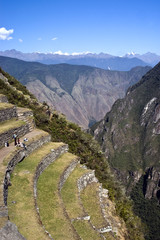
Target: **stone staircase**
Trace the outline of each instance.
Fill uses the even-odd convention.
[[[98,182],[93,171],[88,169],[84,166],[80,165],[79,160],[75,155],[68,153],[68,145],[61,143],[53,143],[49,134],[35,128],[32,110],[22,108],[18,108],[0,103],[0,112],[3,116],[0,125],[0,130],[4,124],[6,126],[0,135],[1,140],[6,134],[5,141],[11,139],[13,133],[17,134],[23,138],[27,138],[26,148],[16,147],[11,143],[9,148],[0,148],[0,240],[43,240],[47,239],[62,240],[73,240],[82,239],[86,240],[115,239],[125,239],[121,233],[117,231],[119,222],[113,221],[113,218],[108,217],[111,210],[107,192]],[[14,122],[22,123],[22,128],[27,125],[27,130],[20,132]],[[12,127],[8,130],[10,121],[12,121]],[[0,98],[6,101],[5,97],[0,96]],[[18,119],[13,121],[13,117]]]

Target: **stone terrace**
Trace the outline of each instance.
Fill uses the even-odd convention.
[[[86,240],[115,239],[124,239],[122,235],[118,235],[118,220],[115,225],[112,218],[107,221],[108,214],[105,208],[109,206],[107,190],[103,189],[96,178],[94,172],[79,164],[79,159],[75,156],[67,152],[68,150],[68,145],[61,143],[53,143],[49,134],[41,130],[35,129],[35,125],[32,111],[30,109],[18,108],[8,103],[5,96],[0,95],[0,190],[0,240],[37,240],[42,239],[67,240],[82,239]],[[15,132],[21,139],[28,138],[26,143],[26,148],[19,147],[15,147],[13,141],[12,136]],[[10,147],[3,147],[6,141],[10,142]]]

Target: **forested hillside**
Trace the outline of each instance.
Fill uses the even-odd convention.
[[[110,112],[106,114],[105,118],[95,125],[92,129],[95,137],[101,145],[106,157],[107,157],[111,167],[117,177],[124,185],[128,194],[130,194],[135,204],[135,213],[139,215],[144,223],[147,224],[149,230],[146,234],[146,240],[153,239],[157,240],[160,239],[160,233],[158,225],[160,224],[160,209],[159,205],[160,195],[160,174],[159,176],[160,168],[159,158],[160,154],[160,63],[151,70],[136,84],[128,89],[125,99],[117,100],[113,106]]]

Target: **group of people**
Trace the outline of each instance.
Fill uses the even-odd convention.
[[[28,141],[28,139],[26,138],[24,138],[24,142],[22,142],[21,143],[20,138],[18,138],[16,134],[15,135],[14,133],[12,138],[14,139],[14,145],[19,147],[23,147],[26,151],[27,148],[25,143],[23,143]],[[9,141],[5,142],[5,147],[9,147],[9,142],[7,142]]]

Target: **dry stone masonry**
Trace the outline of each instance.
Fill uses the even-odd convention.
[[[39,164],[37,167],[36,172],[34,178],[34,196],[36,200],[37,197],[37,182],[39,177],[48,166],[52,163],[62,154],[68,151],[68,146],[69,145],[65,144],[56,149],[51,149],[51,153],[46,156]]]
[[[62,188],[65,182],[71,173],[75,168],[79,162],[78,158],[77,158],[72,162],[71,163],[63,173],[60,180],[59,185],[59,190],[61,191]]]
[[[78,179],[77,184],[77,186],[80,193],[88,184],[89,184],[93,182],[98,182],[98,180],[95,176],[95,171],[93,171],[95,170],[91,171],[87,173],[86,173]]]
[[[15,134],[19,137],[23,136],[29,132],[29,125],[27,124],[25,125],[23,125],[19,127],[8,130],[8,131],[1,134],[0,135],[0,147],[4,146],[5,142],[9,141],[7,142],[10,142],[12,139],[13,134]]]
[[[31,143],[27,145],[27,149],[21,149],[13,156],[8,164],[6,171],[5,177],[4,180],[4,201],[5,205],[7,205],[8,187],[10,184],[10,176],[14,169],[14,167],[26,157],[30,154],[36,149],[40,147],[45,143],[49,142],[51,140],[51,136],[49,135],[44,137],[42,137],[38,140],[34,141]]]
[[[17,113],[16,108],[14,105],[13,107],[0,110],[0,122],[2,122],[10,119],[15,118],[17,117]]]

